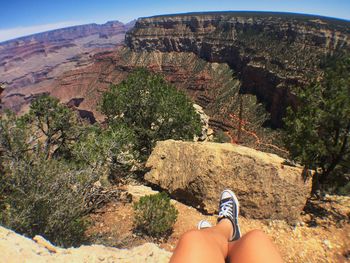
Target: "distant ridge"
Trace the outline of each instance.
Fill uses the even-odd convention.
[[[109,29],[119,27],[123,27],[127,30],[134,25],[135,22],[133,21],[125,24],[119,21],[115,20],[116,21],[109,21],[103,24],[92,23],[72,26],[60,28],[28,35],[0,42],[0,46],[6,45],[12,42],[16,42],[21,41],[26,42],[34,40],[45,40],[55,38],[59,39],[60,37],[66,40],[70,37],[75,38],[82,37],[96,33],[108,33],[108,31],[113,31]],[[78,32],[81,31],[81,33]]]
[[[289,12],[285,12],[263,11],[251,11],[242,10],[238,11],[212,11],[194,12],[167,14],[150,16],[148,17],[141,17],[144,18],[155,18],[160,17],[183,16],[189,16],[193,15],[197,16],[208,15],[222,15],[245,16],[253,17],[258,16],[267,16],[272,17],[270,16],[287,17],[292,17],[298,19],[319,19],[331,21],[332,20],[339,22],[342,21],[346,23],[350,24],[350,20],[345,19],[341,18],[331,17],[314,14],[299,13]]]
[[[96,24],[96,23],[66,27],[29,35],[6,41],[0,43],[0,81],[6,84],[9,89],[14,88],[19,88],[45,81],[53,79],[67,70],[71,70],[81,66],[85,66],[92,62],[92,57],[98,52],[109,50],[113,50],[124,42],[125,33],[134,25],[134,21],[124,24],[118,21],[109,21],[103,24]],[[23,92],[16,90],[15,94]],[[15,98],[20,98],[20,95]]]

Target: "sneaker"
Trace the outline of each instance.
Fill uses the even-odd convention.
[[[209,222],[205,220],[201,220],[198,224],[197,227],[199,230],[202,229],[208,228],[212,227],[212,226]]]
[[[228,241],[232,241],[237,240],[241,237],[241,233],[240,228],[238,223],[239,207],[239,203],[237,198],[233,192],[229,190],[224,190],[221,195],[219,209],[219,214],[218,221],[219,223],[222,219],[226,218],[230,220],[233,226],[233,234],[230,240]]]

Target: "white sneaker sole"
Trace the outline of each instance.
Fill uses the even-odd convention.
[[[198,230],[212,227],[212,225],[206,220],[202,220],[198,223],[197,228]]]

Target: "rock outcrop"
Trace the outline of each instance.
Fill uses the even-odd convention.
[[[240,202],[242,215],[250,218],[263,219],[285,219],[292,222],[298,218],[306,203],[311,191],[311,180],[303,181],[302,168],[283,165],[284,160],[277,155],[264,153],[242,146],[230,144],[205,143],[195,143],[169,140],[158,142],[156,146],[148,160],[146,166],[151,169],[145,176],[146,180],[167,190],[174,198],[204,210],[209,213],[214,213],[217,209],[219,196],[222,190],[226,188],[232,189],[237,195]]]
[[[171,253],[161,249],[152,243],[147,243],[141,246],[130,249],[117,249],[100,245],[82,246],[78,248],[74,248],[64,249],[53,246],[53,245],[40,236],[34,237],[34,240],[29,239],[0,226],[0,249],[1,253],[0,257],[0,261],[9,263],[26,262],[34,262],[38,263],[43,262],[49,263],[64,262],[78,263],[99,262],[113,262],[124,263],[135,262],[164,263],[168,262],[171,255]]]
[[[259,101],[263,101],[271,115],[270,125],[274,127],[281,127],[282,121],[286,106],[296,104],[295,97],[291,91],[296,86],[303,86],[320,75],[319,65],[320,61],[326,55],[342,50],[349,51],[350,41],[350,22],[346,21],[321,17],[296,14],[260,12],[224,12],[220,13],[195,13],[159,16],[139,19],[133,29],[126,34],[126,43],[132,50],[139,51],[181,52],[192,52],[204,59],[211,62],[227,63],[236,73],[242,82],[241,93],[248,93],[256,95]]]

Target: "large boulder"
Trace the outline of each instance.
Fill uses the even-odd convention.
[[[235,192],[240,202],[240,208],[241,214],[247,217],[261,219],[285,219],[289,221],[295,221],[302,211],[311,191],[311,179],[303,180],[303,168],[284,165],[285,160],[276,155],[262,152],[238,145],[203,142],[186,142],[170,140],[158,142],[146,164],[150,170],[145,176],[146,180],[167,190],[174,198],[201,209],[208,213],[217,213],[219,196],[222,190],[229,188]]]

